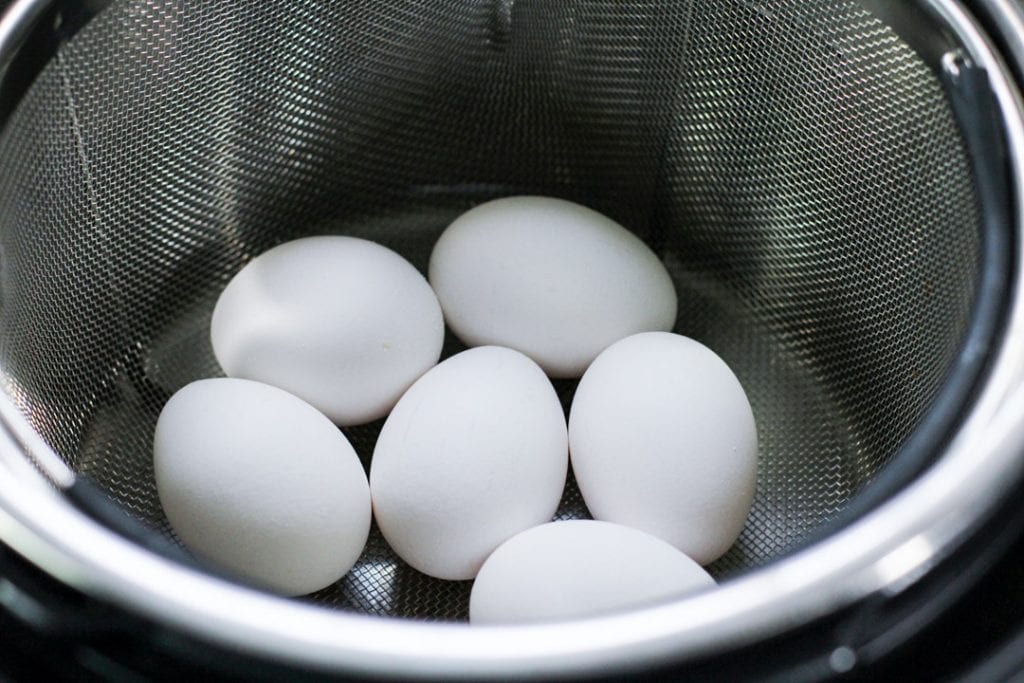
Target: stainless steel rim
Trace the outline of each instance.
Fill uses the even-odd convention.
[[[1005,335],[986,384],[941,461],[908,488],[870,514],[821,543],[715,590],[680,602],[620,615],[556,625],[476,628],[452,624],[426,624],[344,614],[274,598],[194,572],[145,551],[81,515],[26,463],[26,452],[58,484],[69,485],[74,476],[31,430],[5,398],[0,403],[0,539],[65,584],[211,641],[307,666],[390,675],[467,677],[605,672],[642,661],[652,664],[688,658],[743,645],[791,629],[877,593],[896,594],[925,573],[985,518],[1024,470],[1020,447],[1024,442],[1024,359],[1018,351],[1024,341],[1024,285],[1015,273]],[[958,1],[930,0],[927,8],[955,31],[973,60],[986,69],[1002,115],[1010,150],[1024,150],[1024,109],[1005,65]],[[28,23],[48,6],[47,0],[18,0],[0,22],[0,58],[18,43]],[[1022,9],[1007,1],[991,0],[991,13],[1022,25]],[[1019,207],[1024,199],[1021,161],[1012,156],[1013,195]],[[1019,241],[1024,231],[1018,217],[1014,229]]]

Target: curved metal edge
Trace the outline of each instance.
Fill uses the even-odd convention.
[[[1019,389],[1024,368],[1024,290],[1017,276],[1005,342],[994,365],[992,378],[945,456],[931,471],[876,511],[812,548],[708,592],[679,602],[604,618],[526,627],[474,627],[452,624],[426,624],[335,613],[314,606],[275,598],[193,572],[143,550],[79,514],[51,487],[24,486],[23,438],[0,433],[0,537],[10,547],[70,586],[223,645],[325,670],[408,677],[551,677],[609,672],[636,662],[668,663],[741,646],[802,625],[875,594],[899,593],[977,526],[1024,473],[1024,389]],[[929,10],[960,31],[959,40],[987,71],[1005,121],[1011,150],[1024,150],[1024,108],[991,46],[956,0],[927,0]],[[0,46],[19,37],[16,17],[26,22],[45,1],[19,0],[0,22]],[[1024,197],[1020,159],[1013,158],[1014,197]],[[1024,233],[1018,216],[1015,229],[1019,239]],[[2,414],[14,409],[4,399]]]
[[[0,17],[0,73],[4,72],[37,22],[52,4],[52,0],[16,0]]]
[[[1019,78],[1024,78],[1024,5],[1018,0],[966,0],[971,9],[984,19],[991,32],[995,33],[1001,45],[1013,58],[1013,63],[1008,66],[1015,67]]]
[[[9,400],[0,401],[0,438],[16,447],[23,457],[21,459],[27,466],[30,461],[43,473],[49,482],[61,488],[69,488],[76,480],[75,474],[27,422],[21,413]]]
[[[17,0],[13,2],[0,0],[0,5],[5,8],[0,14],[0,128],[4,125],[14,111],[40,71],[55,58],[62,46],[113,0]]]
[[[0,0],[0,10],[4,4],[8,7],[0,12],[0,73],[6,70],[25,41],[48,10],[58,10],[58,23],[53,28],[53,32],[61,34],[64,38],[68,38],[79,30],[93,17],[115,0],[16,0],[6,3]]]

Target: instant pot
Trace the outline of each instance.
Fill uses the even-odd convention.
[[[14,680],[50,676],[133,680],[203,674],[238,679],[593,679],[628,676],[674,680],[952,678],[1005,681],[1024,668],[1024,309],[1021,297],[1024,5],[1012,0],[516,0],[234,1],[228,0],[17,0],[6,4],[0,23],[0,669]],[[659,255],[680,294],[677,331],[706,343],[731,364],[751,400],[760,440],[757,493],[746,527],[732,550],[709,567],[720,586],[670,603],[587,619],[513,627],[470,627],[466,622],[469,583],[432,580],[402,563],[375,529],[358,564],[339,583],[302,599],[279,598],[236,582],[186,552],[163,516],[152,480],[152,434],[160,409],[172,393],[192,380],[221,374],[209,346],[209,316],[220,290],[247,261],[280,242],[311,234],[356,234],[396,250],[423,271],[438,234],[460,213],[491,198],[518,194],[554,195],[593,207],[631,229]],[[344,430],[367,466],[380,423]],[[588,511],[570,478],[557,518],[586,518]],[[575,385],[560,379],[555,386],[568,407]]]

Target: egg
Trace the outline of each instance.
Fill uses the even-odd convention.
[[[212,313],[210,335],[215,356],[227,376],[260,381],[285,389],[316,407],[340,426],[361,424],[383,417],[414,380],[439,361],[445,328],[440,306],[426,279],[400,255],[376,243],[354,237],[327,235],[299,239],[276,246],[253,259],[233,277],[221,294]]]
[[[581,618],[624,609],[654,605],[716,585],[711,576],[694,561],[667,543],[646,533],[613,523],[585,520],[575,520],[541,525],[516,535],[497,548],[481,568],[472,587],[469,610],[471,624],[512,624]]]
[[[659,259],[643,241],[610,218],[579,204],[550,197],[518,196],[489,201],[464,213],[448,226],[432,250],[428,277],[439,299],[448,325],[467,346],[494,344],[517,349],[532,358],[553,378],[579,377],[594,358],[612,342],[638,332],[673,329],[678,303],[672,279]]]
[[[716,353],[694,340],[673,333],[651,332],[626,337],[602,352],[580,380],[570,411],[569,434],[572,467],[583,498],[594,518],[634,527],[660,537],[703,565],[721,556],[734,542],[743,528],[755,494],[757,462],[757,432],[753,413],[742,386],[727,364]]]
[[[437,578],[453,580],[472,579],[487,556],[506,539],[523,530],[551,519],[559,503],[568,470],[567,431],[563,410],[551,384],[541,369],[526,356],[507,348],[484,346],[458,353],[424,374],[403,396],[385,422],[374,451],[369,474],[375,519],[385,539],[400,557],[417,570]]]
[[[351,445],[335,425],[306,402],[280,389],[254,381],[230,378],[213,378],[192,382],[175,393],[164,406],[157,421],[153,446],[156,487],[166,517],[184,545],[201,558],[257,586],[286,595],[301,595],[326,587],[348,573],[364,548],[370,527],[371,507],[367,477]]]

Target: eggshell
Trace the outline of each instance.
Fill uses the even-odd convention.
[[[323,588],[341,578],[355,563],[367,540],[372,513],[367,478],[351,445],[337,427],[307,403],[281,389],[249,380],[216,378],[196,381],[183,387],[168,400],[159,416],[154,437],[154,467],[158,494],[167,518],[182,542],[195,554],[252,583],[286,595],[300,595]]]
[[[473,578],[487,556],[502,542],[524,529],[550,520],[558,505],[564,486],[568,465],[566,425],[561,405],[548,379],[537,365],[515,350],[496,347],[478,347],[453,356],[426,373],[404,395],[386,421],[378,438],[371,465],[370,482],[375,518],[387,542],[409,565],[433,577],[456,580]]]
[[[710,575],[694,561],[662,540],[641,531],[602,521],[575,520],[544,524],[520,533],[499,546],[483,565],[472,588],[470,603],[470,622],[477,624],[508,624],[580,618],[623,609],[653,605],[716,585]]]
[[[677,300],[674,286],[663,264],[644,242],[605,215],[571,202],[548,197],[522,196],[494,200],[478,206],[457,218],[443,233],[430,256],[429,278],[441,303],[448,325],[469,346],[493,344],[511,347],[531,357],[552,377],[579,377],[594,358],[611,343],[637,332],[672,329],[676,318]]]
[[[740,534],[754,498],[757,463],[757,433],[753,414],[741,384],[724,361],[708,348],[691,339],[671,333],[653,332],[634,335],[612,345],[595,360],[577,386],[569,421],[571,461],[583,498],[594,518],[624,524],[661,537],[703,565],[721,556]]]
[[[426,279],[397,253],[367,240],[344,236],[329,235],[305,238],[281,244],[253,259],[230,281],[218,300],[211,321],[211,342],[217,359],[227,376],[257,380],[283,388],[315,406],[339,425],[354,425],[382,418],[414,380],[439,360],[445,327],[440,307]]]

